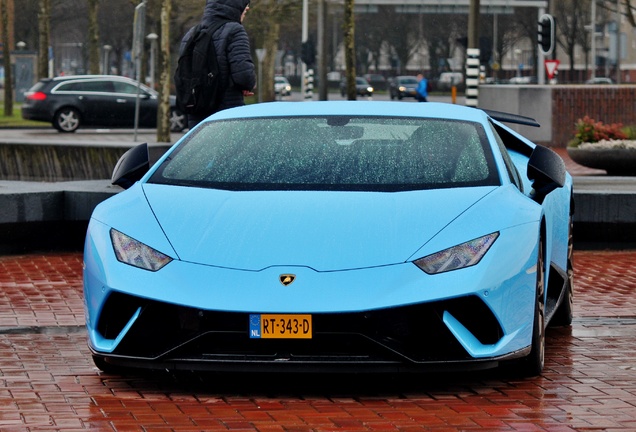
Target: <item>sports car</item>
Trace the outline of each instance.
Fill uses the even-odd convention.
[[[572,180],[561,158],[549,148],[536,145],[515,131],[509,122],[538,126],[532,118],[443,103],[411,104],[365,101],[265,102],[218,112],[191,130],[150,168],[147,144],[133,147],[121,157],[113,172],[112,183],[125,189],[97,206],[89,222],[84,249],[84,295],[89,346],[96,365],[104,371],[126,371],[137,368],[178,370],[312,372],[396,372],[481,369],[503,366],[524,377],[541,373],[543,365],[547,324],[570,325],[572,318]]]

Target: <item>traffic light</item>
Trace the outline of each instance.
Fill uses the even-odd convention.
[[[543,14],[538,23],[538,35],[537,33],[538,44],[544,55],[550,55],[554,49],[555,41],[555,21],[553,16],[549,14]]]
[[[301,56],[301,60],[309,67],[313,66],[315,62],[315,49],[313,44],[310,39],[302,43]]]

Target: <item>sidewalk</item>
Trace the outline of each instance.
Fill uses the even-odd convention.
[[[476,431],[531,431],[570,432],[579,431],[634,432],[636,423],[636,252],[574,252],[575,287],[574,322],[571,328],[550,328],[547,332],[546,365],[542,376],[523,380],[507,378],[494,372],[430,376],[304,375],[170,375],[160,374],[122,376],[103,374],[94,367],[86,343],[82,298],[81,253],[0,256],[0,428],[3,432],[44,431],[272,431],[318,432],[424,431],[443,432]]]

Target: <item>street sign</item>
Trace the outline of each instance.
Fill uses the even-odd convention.
[[[548,78],[550,80],[554,78],[555,73],[557,70],[560,63],[559,60],[545,60],[545,67],[547,72]]]

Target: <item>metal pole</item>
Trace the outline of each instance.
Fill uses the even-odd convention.
[[[326,11],[325,0],[318,0],[318,28],[317,32],[318,34],[317,38],[318,52],[318,74],[320,86],[319,89],[319,100],[326,100],[328,99],[326,53],[325,21]]]
[[[591,77],[593,80],[596,76],[596,0],[592,0],[591,11],[591,43],[592,67],[592,72]]]
[[[155,90],[155,75],[156,63],[157,45],[158,35],[155,33],[151,33],[145,37],[151,42],[150,61],[150,87]]]
[[[308,0],[303,0],[302,21],[302,43],[308,42]],[[301,62],[301,93],[304,99],[306,92],[306,81],[305,83],[307,69],[307,65],[303,62]]]
[[[134,119],[134,141],[136,142],[137,138],[139,118],[141,82],[141,62],[144,36],[145,34],[145,22],[146,0],[143,0],[135,9],[135,19],[133,36],[133,43],[135,47],[135,62],[137,85],[137,90]]]
[[[479,28],[480,0],[470,0],[468,26],[468,40],[465,70],[466,98],[465,104],[468,106],[477,107],[478,105],[480,58],[479,41]]]
[[[616,83],[621,85],[621,75],[620,71],[621,55],[621,33],[620,29],[621,25],[620,0],[616,0],[616,40],[615,44],[616,56]]]
[[[538,84],[545,84],[545,56],[542,48],[537,48],[537,80]],[[545,13],[545,8],[538,8],[538,17],[537,22],[541,20],[541,18]]]
[[[480,0],[470,0],[469,11],[468,34],[468,48],[475,48],[479,49],[479,24],[480,4]]]

